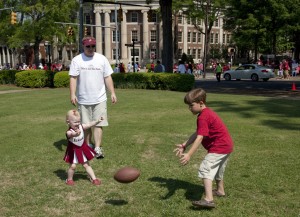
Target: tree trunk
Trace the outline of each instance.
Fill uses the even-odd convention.
[[[159,0],[159,2],[161,10],[162,19],[163,39],[162,62],[165,67],[166,72],[173,72],[173,51],[172,22],[172,1],[170,0]]]

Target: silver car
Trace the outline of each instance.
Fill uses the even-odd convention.
[[[262,66],[255,64],[245,64],[241,66],[240,66],[234,70],[231,70],[225,71],[223,76],[226,81],[229,81],[233,79],[239,80],[244,79],[250,79],[253,81],[259,81],[261,78],[263,81],[267,81],[271,78],[274,78],[275,76],[272,69],[267,67]]]

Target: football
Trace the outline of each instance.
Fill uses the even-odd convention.
[[[135,181],[140,175],[140,171],[138,169],[131,167],[124,167],[115,172],[114,179],[119,182],[122,183],[129,183]]]

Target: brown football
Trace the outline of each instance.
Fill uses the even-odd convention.
[[[124,167],[120,169],[115,173],[114,178],[117,181],[121,183],[129,183],[135,181],[140,175],[140,171],[138,169],[131,167]]]

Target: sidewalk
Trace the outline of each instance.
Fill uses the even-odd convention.
[[[201,77],[195,80],[211,80],[215,79],[216,80],[215,74],[212,72],[206,72],[206,76],[207,77],[203,78],[203,75],[199,76]],[[270,80],[274,80],[289,81],[300,81],[300,75],[299,75],[295,77],[290,76],[290,78],[288,79],[284,79],[276,76],[275,78],[271,78]],[[223,75],[222,73],[221,78],[221,80],[224,80]]]

